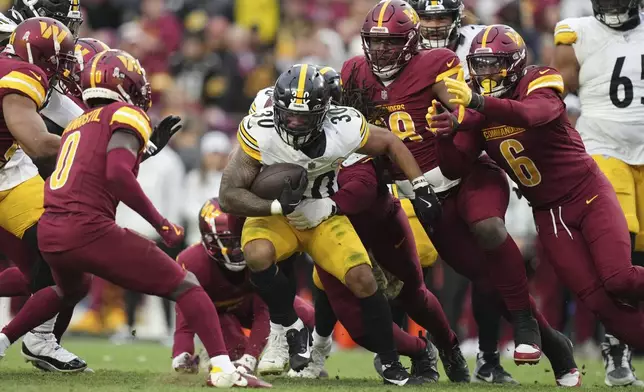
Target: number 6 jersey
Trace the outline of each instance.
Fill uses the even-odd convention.
[[[248,155],[265,165],[280,163],[289,163],[298,165],[307,169],[309,183],[304,197],[313,198],[322,198],[331,196],[338,190],[337,179],[337,171],[345,158],[363,146],[368,141],[369,129],[363,115],[353,108],[332,105],[326,116],[323,126],[323,133],[315,143],[325,143],[322,156],[314,158],[308,156],[303,152],[295,149],[283,141],[275,129],[273,112],[272,108],[263,109],[254,114],[246,116],[240,124],[237,136],[243,151]]]
[[[582,113],[576,125],[588,152],[593,155],[605,155],[617,158],[631,165],[644,165],[644,23],[629,31],[619,31],[609,28],[592,17],[566,19],[558,23],[555,32],[555,43],[559,45],[571,45],[580,66],[579,75],[579,96],[582,107]]]

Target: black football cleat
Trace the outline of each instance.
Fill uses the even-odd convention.
[[[500,356],[498,352],[492,353],[478,353],[477,358],[473,381],[479,382],[499,384],[518,385],[519,383],[504,369],[500,363]]]
[[[391,384],[399,386],[410,385],[420,385],[426,383],[426,382],[423,378],[410,375],[398,359],[394,362],[382,364],[380,367],[381,371],[379,373],[383,379],[384,384]]]
[[[312,361],[311,354],[311,350],[312,338],[308,328],[305,327],[300,330],[295,329],[291,329],[286,332],[286,337],[289,348],[289,358],[290,368],[297,372],[302,370]]]
[[[418,377],[423,379],[427,382],[438,382],[439,378],[439,373],[437,369],[438,359],[437,350],[435,346],[424,337],[423,337],[421,332],[420,337],[423,341],[424,339],[427,345],[422,354],[418,357],[411,357],[411,375],[414,377]]]
[[[458,342],[449,351],[443,350],[439,350],[439,354],[446,374],[451,382],[466,383],[470,383],[470,377],[468,365],[460,349]]]

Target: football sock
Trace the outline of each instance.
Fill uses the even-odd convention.
[[[305,326],[301,319],[298,318],[293,324],[286,326],[284,326],[284,330],[287,331],[292,329],[301,330],[305,328]]]
[[[29,287],[29,283],[20,270],[16,266],[5,270],[0,273],[0,297],[28,296],[31,295],[31,291]]]
[[[73,315],[74,307],[76,306],[65,306],[60,312],[57,317],[54,327],[53,332],[59,344],[60,344],[63,335],[67,329],[71,321]]]
[[[447,318],[439,301],[423,284],[415,290],[407,290],[403,287],[397,302],[402,304],[412,320],[428,331],[436,345],[439,349],[450,350],[454,345],[456,337],[450,326]]]
[[[337,321],[337,318],[332,308],[326,293],[316,287],[314,288],[315,306],[315,331],[322,336],[330,337]]]
[[[489,275],[490,279],[500,294],[506,306],[509,311],[526,310],[530,308],[527,277],[522,255],[513,239],[508,235],[503,243],[494,249],[489,250],[485,250],[486,260],[488,263]]]
[[[1,333],[0,334],[0,353],[4,354],[5,350],[10,347],[11,343],[9,339],[5,334]]]
[[[479,351],[485,353],[498,351],[498,346],[501,315],[496,304],[491,304],[486,301],[486,296],[477,292],[476,285],[473,285],[471,296],[473,315],[478,327],[479,335]]]
[[[39,291],[31,296],[22,309],[16,316],[1,332],[7,336],[11,343],[15,342],[19,338],[38,326],[51,319],[63,308],[63,300],[52,287],[48,287]]]
[[[330,335],[328,335],[324,336],[319,334],[316,329],[314,329],[312,334],[313,342],[313,346],[326,346],[327,343],[332,339]]]
[[[427,345],[426,341],[418,337],[413,336],[409,334],[401,329],[397,325],[393,325],[393,334],[396,348],[398,353],[405,356],[412,357],[416,358],[422,355]]]
[[[272,322],[285,326],[291,325],[296,322],[298,318],[293,305],[295,297],[295,290],[285,275],[279,269],[275,263],[265,270],[256,272],[251,272],[251,282],[255,288],[255,290],[266,304],[267,304]]]
[[[218,315],[215,306],[201,286],[196,286],[189,289],[177,298],[176,303],[188,325],[197,335],[202,342],[210,358],[228,354],[223,338]]]
[[[384,365],[398,360],[398,354],[395,348],[393,333],[393,323],[388,301],[381,290],[377,290],[373,295],[359,299],[362,314],[364,331],[364,340],[372,345],[375,352],[380,355],[381,360]]]
[[[304,323],[309,329],[313,329],[315,325],[315,312],[313,306],[303,299],[296,295],[294,302],[294,308],[297,315]]]

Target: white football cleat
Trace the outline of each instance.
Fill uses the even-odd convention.
[[[87,367],[86,362],[74,354],[68,351],[59,345],[55,336],[53,333],[42,334],[29,332],[24,336],[22,346],[22,354],[26,361],[31,363],[36,367],[42,370],[49,371],[67,373],[83,372]]]
[[[285,335],[283,327],[275,324],[271,323],[271,329],[268,338],[267,344],[261,357],[257,368],[258,375],[281,375],[285,370],[289,362],[289,347]]]
[[[604,382],[608,386],[634,386],[641,387],[644,385],[635,375],[631,362],[632,353],[628,345],[621,342],[611,335],[606,334],[604,342],[601,344],[602,356],[606,373]]]
[[[251,375],[242,373],[237,370],[231,373],[225,373],[221,368],[213,367],[210,371],[207,381],[207,385],[216,388],[229,388],[233,387],[252,388],[271,388],[272,385],[258,378]]]
[[[542,355],[542,351],[539,347],[535,345],[524,344],[520,344],[515,347],[513,356],[515,364],[518,366],[525,364],[534,365],[538,364],[540,360]]]
[[[561,376],[556,379],[556,384],[561,387],[581,387],[582,383],[582,376],[578,369],[573,369],[567,373]]]
[[[257,366],[257,359],[251,355],[245,354],[240,358],[232,363],[237,369],[239,371],[246,374],[254,374],[255,370]]]
[[[199,366],[200,360],[199,356],[194,356],[189,353],[184,352],[173,358],[172,365],[173,369],[177,372],[189,374],[197,374],[199,371]]]
[[[11,344],[8,338],[4,334],[0,333],[0,360],[2,360],[3,359],[5,355],[5,351],[9,348]]]

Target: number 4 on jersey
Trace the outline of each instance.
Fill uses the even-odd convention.
[[[621,74],[626,58],[627,57],[623,56],[618,58],[614,67],[611,80],[609,95],[612,102],[617,108],[627,108],[633,102],[634,96],[634,88],[632,80],[626,76],[621,76]],[[618,95],[620,86],[623,86],[625,95],[621,101]],[[641,80],[644,80],[644,54],[641,58],[642,69]],[[643,106],[644,104],[644,97],[641,97],[640,101]]]

